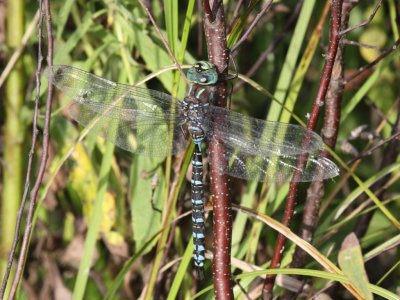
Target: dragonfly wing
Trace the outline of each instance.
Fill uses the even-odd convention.
[[[318,155],[323,146],[323,141],[319,135],[301,126],[276,122],[268,122],[243,115],[220,107],[210,106],[210,116],[206,122],[206,133],[209,139],[212,135],[220,140],[224,145],[225,152],[223,161],[218,164],[222,172],[234,177],[262,181],[266,180],[284,182],[292,179],[292,175],[297,168],[297,159],[304,154],[308,154],[308,160],[304,169],[300,170],[301,175],[298,181],[312,181],[318,179],[322,179],[320,175],[316,175],[315,171],[319,166],[324,172],[323,179],[334,177],[338,175],[338,168],[333,162]],[[308,146],[304,147],[304,139],[308,139]]]
[[[214,106],[210,106],[210,119],[212,123],[209,132],[223,141],[225,145],[239,148],[243,151],[266,157],[271,156],[295,156],[302,153],[306,153],[317,154],[323,147],[323,142],[320,136],[314,132],[298,125],[275,122],[270,122],[250,117],[222,108]],[[307,137],[309,142],[306,148],[303,145],[303,140]],[[213,125],[218,117],[221,121],[217,125]]]
[[[116,83],[112,81],[70,66],[60,65],[55,65],[52,69],[52,73],[50,80],[54,85],[76,101],[90,105],[93,103],[102,104],[106,106],[112,105],[117,106],[121,109],[130,109],[142,111],[153,111],[157,108],[161,108],[165,112],[167,117],[172,112],[177,111],[180,106],[180,102],[176,99],[165,93],[153,90],[124,84]],[[116,117],[121,118],[118,114]]]
[[[73,102],[68,109],[68,114],[80,124],[90,130],[90,134],[94,134],[100,136],[113,143],[119,147],[127,151],[143,155],[155,157],[164,157],[168,155],[177,153],[184,149],[184,142],[178,143],[178,141],[185,141],[184,134],[179,126],[172,126],[164,120],[153,118],[148,118],[144,119],[142,115],[137,120],[134,118],[120,120],[114,117],[111,117],[105,113],[100,114],[91,107],[77,102]],[[112,116],[112,109],[109,111]]]
[[[183,146],[181,142],[177,142],[183,134],[180,125],[180,109],[179,102],[167,94],[147,89],[144,89],[116,83],[78,69],[67,66],[54,66],[51,81],[58,88],[74,99],[68,110],[71,117],[83,126],[89,126],[92,133],[99,135],[128,151],[151,156],[163,156],[180,151]]]
[[[293,174],[295,170],[301,171],[301,176],[295,181],[305,182],[317,180],[322,180],[334,177],[338,175],[339,171],[335,163],[328,159],[317,155],[309,155],[305,168],[301,169],[297,168],[297,161],[300,155],[292,156],[263,156],[235,149],[225,145],[225,150],[223,160],[216,165],[220,168],[220,172],[238,178],[262,181],[284,182],[292,180]],[[323,175],[316,173],[317,168],[321,169]]]

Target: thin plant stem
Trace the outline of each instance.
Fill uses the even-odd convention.
[[[168,53],[179,71],[184,79],[187,80],[186,78],[186,74],[185,74],[176,58],[164,37],[156,22],[147,6],[144,4],[142,0],[138,0],[138,1],[141,5],[144,11],[145,11],[154,27],[162,42]]]
[[[232,47],[231,52],[232,54],[236,52],[241,45],[241,44],[245,42],[250,34],[254,29],[257,24],[261,19],[266,12],[268,10],[269,10],[272,4],[272,0],[268,0],[264,5],[261,10],[256,16],[251,24],[247,30],[235,45]]]
[[[361,23],[350,27],[341,31],[340,34],[341,35],[343,35],[349,32],[354,30],[365,26],[369,24],[372,20],[376,14],[382,4],[382,0],[379,0],[379,1],[376,6],[375,6],[373,11],[370,15],[366,21],[361,22]]]
[[[338,49],[336,55],[331,80],[325,102],[326,111],[324,125],[322,131],[322,137],[325,144],[332,149],[335,147],[337,138],[339,131],[340,114],[341,100],[343,92],[343,52],[345,44],[345,36],[341,36]],[[319,214],[323,193],[324,195],[325,183],[322,181],[313,181],[308,189],[299,234],[304,240],[311,241],[319,219]],[[297,268],[303,267],[308,256],[301,248],[296,247],[290,267]],[[344,1],[342,8],[341,28],[346,28],[348,24],[350,12],[357,3]],[[286,290],[282,298],[284,300],[292,299],[297,297],[297,293]],[[329,153],[324,150],[320,156],[329,157]],[[319,176],[323,176],[323,170],[317,169]],[[302,292],[299,289],[298,293]]]
[[[51,113],[53,86],[49,84],[46,102],[46,109],[44,123],[42,146],[42,153],[40,159],[39,168],[34,185],[33,186],[30,195],[29,206],[26,221],[26,225],[21,246],[19,259],[18,260],[17,266],[10,292],[9,299],[14,299],[18,285],[21,279],[29,247],[29,242],[32,231],[32,222],[34,213],[36,208],[38,192],[41,185],[46,168],[46,165],[48,158],[49,138]],[[53,57],[53,43],[52,30],[51,17],[50,4],[49,0],[44,0],[47,34],[47,61],[49,66],[48,73],[51,70]],[[36,85],[40,87],[40,82]]]
[[[215,296],[217,300],[233,299],[230,252],[231,248],[232,222],[232,206],[229,195],[228,176],[220,174],[218,166],[224,161],[224,150],[223,146],[217,137],[213,137],[208,142],[210,157],[210,186],[213,197],[213,229],[214,235],[213,264],[214,286]],[[224,13],[223,4],[221,0],[215,0],[211,9],[208,0],[204,0],[204,28],[207,46],[209,61],[215,64],[220,73],[225,72],[222,76],[226,75],[228,69],[229,59],[229,53],[226,42]],[[221,82],[217,86],[215,105],[223,107],[226,107],[228,91],[226,82]],[[215,120],[217,124],[224,121],[223,116],[217,120]]]
[[[340,38],[339,32],[341,24],[342,0],[335,0],[337,1],[332,1],[331,8],[330,40],[326,62],[323,69],[318,91],[314,100],[312,110],[308,121],[307,128],[313,130],[316,124],[320,110],[327,94],[330,81]],[[296,202],[296,196],[298,188],[298,180],[295,179],[300,176],[300,172],[295,171],[290,184],[282,223],[289,227],[293,216]],[[270,268],[277,268],[280,264],[282,258],[284,246],[286,242],[286,236],[279,234],[277,240],[271,262]],[[273,295],[273,288],[276,276],[272,275],[268,275],[264,283],[263,290],[263,299],[272,299]],[[297,168],[302,169],[307,159],[307,155],[301,155],[297,163]],[[306,135],[303,142],[303,146],[307,148],[309,139]]]

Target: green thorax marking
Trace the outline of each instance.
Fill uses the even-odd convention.
[[[187,75],[188,80],[196,84],[205,86],[212,85],[216,84],[218,80],[218,74],[215,65],[209,62],[205,61],[199,61],[195,64],[188,70]]]

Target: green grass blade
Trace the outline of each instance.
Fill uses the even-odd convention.
[[[83,256],[80,265],[74,288],[73,295],[73,300],[79,300],[83,299],[84,294],[91,267],[93,255],[95,250],[96,243],[100,229],[103,203],[108,184],[108,177],[111,167],[114,150],[114,144],[110,143],[106,143],[106,150],[102,160],[99,177],[99,185],[91,219],[88,228],[87,236],[85,242]]]
[[[227,38],[227,44],[228,48],[232,48],[234,45],[239,39],[244,29],[247,25],[247,21],[250,14],[254,9],[256,5],[261,1],[258,0],[253,0],[247,5],[246,10],[235,22],[229,35]]]
[[[178,178],[175,186],[170,186],[173,188],[170,192],[169,197],[172,200],[168,204],[164,213],[163,218],[164,218],[163,222],[164,226],[169,226],[172,219],[178,198],[179,192],[186,175],[186,171],[190,163],[191,159],[191,155],[186,155],[189,153],[193,153],[194,148],[194,144],[192,142],[185,153],[185,159],[183,163],[181,171]],[[153,272],[149,280],[148,287],[145,294],[144,299],[151,299],[151,297],[154,287],[157,276],[157,273]],[[158,249],[162,249],[166,243],[169,231],[170,230],[163,230],[162,234],[158,243],[157,249]],[[155,256],[153,265],[153,270],[157,270],[154,266],[160,266],[162,257],[163,257],[163,251],[159,250]]]
[[[65,25],[69,16],[71,12],[72,6],[74,4],[75,0],[66,0],[63,5],[58,16],[57,21],[57,28],[56,39],[59,40],[61,39],[62,34],[64,30]]]
[[[181,41],[181,47],[178,56],[178,62],[183,63],[183,61],[185,54],[189,36],[191,24],[191,21],[193,16],[194,6],[196,2],[195,0],[189,0],[185,18],[185,20],[182,32]]]
[[[368,300],[372,300],[373,297],[368,285],[369,283],[368,278],[365,271],[363,259],[360,245],[356,236],[354,233],[352,233],[346,237],[342,244],[341,250],[339,251],[338,258],[338,263],[346,277],[348,277],[350,282],[355,286],[364,299]]]
[[[172,51],[175,55],[178,48],[178,22],[179,18],[178,1],[176,0],[165,0],[164,3],[164,8],[165,12],[164,14],[167,34],[168,42],[170,47]]]
[[[147,241],[149,237],[161,229],[161,213],[153,208],[153,203],[156,208],[162,210],[165,189],[164,174],[158,167],[162,162],[146,157],[135,158],[132,164],[131,189],[132,190],[131,197],[132,226],[134,233],[133,237],[136,247],[142,247]],[[158,176],[158,184],[154,189],[152,186],[152,176]],[[150,172],[155,169],[157,170],[154,175]]]
[[[64,63],[69,60],[68,58],[70,53],[73,49],[77,47],[77,44],[81,41],[83,37],[91,27],[93,24],[92,13],[88,13],[84,16],[82,25],[80,26],[78,30],[73,33],[63,46],[59,48],[54,57],[54,64],[57,64]]]
[[[400,230],[400,223],[398,219],[388,210],[376,196],[368,187],[346,164],[340,157],[333,152],[330,152],[334,158],[345,170],[345,171],[349,173],[354,180],[360,187],[372,200],[381,211],[387,218],[387,219],[391,221],[396,228]],[[390,165],[389,168],[391,167]]]
[[[178,298],[178,293],[181,287],[183,281],[187,273],[187,271],[191,261],[193,253],[193,239],[191,239],[187,246],[181,261],[178,269],[176,273],[168,295],[167,300],[173,300]]]
[[[343,200],[340,206],[338,206],[338,210],[336,214],[335,215],[335,219],[339,218],[339,217],[361,194],[365,192],[363,188],[360,186],[356,187],[358,188],[353,189],[351,193]],[[371,186],[376,182],[382,178],[396,171],[400,168],[400,162],[391,165],[383,169],[376,173],[366,180],[364,182],[365,187],[369,188]]]
[[[322,26],[326,18],[327,12],[329,11],[327,8],[326,13],[323,17],[322,15],[322,20],[314,30],[311,37],[309,42],[299,63],[295,73],[289,89],[288,94],[284,102],[286,110],[283,110],[279,121],[286,123],[290,122],[291,114],[289,111],[293,111],[301,88],[305,77],[310,65],[313,58],[322,34]]]
[[[301,49],[302,44],[303,44],[306,31],[309,25],[310,20],[313,9],[315,4],[315,0],[311,0],[307,1],[304,1],[293,35],[289,48],[287,52],[285,60],[283,64],[274,95],[274,98],[278,99],[282,104],[290,86],[291,82],[292,75],[296,65]],[[270,108],[266,119],[270,121],[278,121],[282,110],[282,107],[274,102],[273,101]]]

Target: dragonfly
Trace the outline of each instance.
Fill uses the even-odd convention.
[[[68,110],[72,118],[83,126],[90,126],[92,132],[103,137],[124,150],[142,155],[161,157],[180,154],[191,141],[195,144],[192,159],[191,198],[194,249],[193,260],[199,278],[204,279],[205,245],[205,197],[203,175],[203,146],[208,149],[207,145],[213,137],[223,144],[224,148],[221,160],[215,163],[220,173],[247,180],[282,182],[291,180],[302,181],[324,180],[339,175],[339,170],[334,162],[320,155],[320,151],[323,147],[323,141],[318,134],[299,125],[265,121],[248,116],[214,105],[217,96],[216,86],[220,80],[215,65],[207,61],[198,61],[187,71],[188,87],[186,97],[182,100],[177,99],[166,93],[154,90],[114,82],[109,80],[70,66],[62,65],[53,65],[50,81],[60,90],[73,100]],[[299,168],[297,162],[301,155],[307,155],[307,162],[303,168]],[[291,177],[296,171],[300,176]],[[324,171],[316,173],[317,169]],[[307,141],[306,147],[303,140]]]

